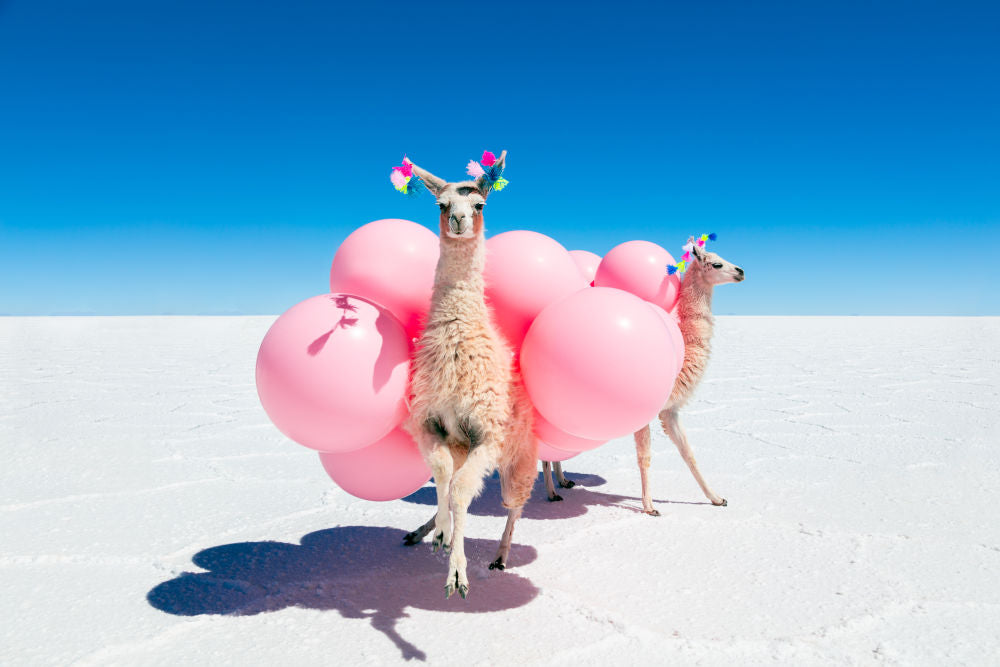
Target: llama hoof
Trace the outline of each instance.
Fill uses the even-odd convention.
[[[437,552],[440,548],[447,552],[450,548],[450,545],[445,542],[444,533],[442,532],[435,536],[432,542],[432,552]]]
[[[720,506],[724,507],[728,506],[728,501],[725,499],[721,499],[721,502],[713,502],[712,504],[716,506]]]
[[[557,494],[552,494],[554,495],[547,497],[550,502],[562,501],[563,499],[561,496]]]
[[[456,570],[452,579],[451,577],[445,587],[446,599],[450,598],[457,590],[463,599],[467,598],[469,587],[468,583],[462,583],[460,580],[459,574]]]
[[[455,584],[450,583],[445,587],[446,599],[449,599],[455,592],[457,590],[462,598],[466,600],[469,590],[469,586],[464,584],[456,586]]]
[[[497,559],[490,563],[489,568],[491,570],[501,570],[501,571],[505,569],[505,564],[502,558],[498,557]]]
[[[403,543],[407,546],[412,546],[417,544],[422,541],[422,536],[416,531],[411,532],[404,536]]]
[[[661,516],[661,513],[656,509],[651,509],[649,510],[643,510],[645,514],[649,515],[650,516],[657,517]]]
[[[573,488],[576,484],[575,482],[567,479],[559,482],[560,487],[565,488]]]

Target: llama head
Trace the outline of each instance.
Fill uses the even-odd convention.
[[[693,261],[692,265],[697,267],[702,278],[712,285],[743,281],[745,277],[744,270],[721,257],[716,253],[707,251],[697,243],[694,237],[689,237],[688,242],[692,247],[691,252]]]
[[[438,177],[413,163],[413,174],[417,176],[435,197],[440,210],[440,235],[456,239],[471,239],[483,234],[483,212],[492,184],[486,175],[482,175],[475,179],[452,183]],[[496,162],[501,172],[505,162],[506,151],[503,151]]]

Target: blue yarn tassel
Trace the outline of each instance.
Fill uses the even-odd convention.
[[[709,236],[709,240],[714,241],[717,239],[717,234],[715,233],[710,233]]]
[[[675,265],[668,265],[667,268],[667,273],[668,275],[672,275],[677,272],[677,266]]]
[[[414,175],[407,184],[407,190],[406,194],[409,196],[415,196],[427,188],[426,187],[420,178]]]

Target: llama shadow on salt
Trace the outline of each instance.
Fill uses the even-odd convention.
[[[207,572],[186,572],[153,588],[147,595],[148,604],[161,611],[178,616],[219,615],[252,615],[296,607],[337,611],[345,618],[366,619],[397,646],[405,660],[426,660],[426,654],[396,631],[396,622],[407,615],[407,607],[450,613],[493,613],[520,607],[534,599],[540,591],[527,579],[511,571],[495,572],[485,567],[495,556],[496,540],[467,538],[465,542],[468,557],[471,588],[469,599],[445,598],[444,589],[447,555],[432,552],[427,544],[417,548],[403,546],[404,531],[386,527],[347,526],[317,531],[303,536],[298,544],[271,541],[225,544],[202,550],[193,557],[193,563]],[[538,552],[531,546],[513,544],[508,561],[513,568],[536,560]]]
[[[589,488],[607,484],[607,480],[598,475],[566,472],[567,478],[575,482],[575,487],[568,489],[556,488],[556,493],[562,497],[563,501],[553,502],[548,501],[543,476],[540,472],[533,487],[531,498],[524,506],[522,518],[533,519],[561,519],[578,517],[586,514],[588,506],[596,505],[609,506],[616,505],[626,498],[610,494],[596,493]],[[501,486],[498,472],[494,472],[492,476],[485,478],[483,492],[471,502],[469,509],[470,514],[481,516],[506,517],[508,512],[502,505]],[[436,507],[437,495],[435,487],[431,484],[402,499],[402,501]]]
[[[593,474],[566,472],[566,477],[575,483],[574,487],[567,489],[556,487],[555,491],[564,500],[555,502],[548,501],[543,474],[539,472],[529,500],[524,506],[522,518],[538,520],[574,518],[585,515],[591,506],[615,507],[643,514],[641,497],[598,492],[590,489],[608,483],[603,477]],[[468,513],[480,516],[507,517],[507,511],[502,505],[501,487],[498,472],[485,479],[483,491],[470,505]],[[401,499],[406,502],[436,507],[437,501],[436,490],[432,483]],[[654,505],[672,504],[677,505],[712,505],[708,502],[671,500],[653,498]]]

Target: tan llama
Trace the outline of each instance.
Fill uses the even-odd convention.
[[[532,409],[510,349],[494,325],[485,300],[483,274],[486,258],[483,210],[492,185],[487,176],[452,184],[413,164],[413,172],[435,196],[440,210],[440,249],[428,321],[418,343],[413,366],[411,413],[404,427],[413,436],[432,471],[437,489],[438,510],[431,520],[405,537],[406,544],[416,544],[433,530],[433,548],[451,548],[445,595],[450,596],[457,590],[464,599],[469,591],[464,543],[465,525],[469,504],[482,490],[484,476],[499,468],[503,503],[510,510],[496,558],[489,569],[505,569],[514,527],[530,494],[537,474],[537,444],[533,435]],[[506,154],[505,150],[496,162],[502,170]]]

